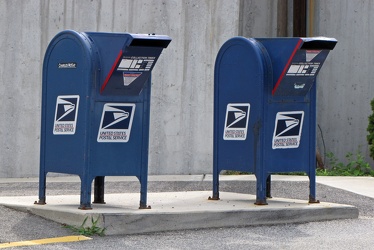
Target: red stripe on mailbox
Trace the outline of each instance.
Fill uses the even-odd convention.
[[[294,49],[286,65],[277,81],[272,91],[272,94],[273,96],[276,90],[280,84],[281,81],[286,73],[286,72],[290,65],[295,54],[300,46],[301,42],[302,44],[302,39],[299,39],[299,40]]]
[[[122,57],[123,52],[121,51],[123,50],[121,50],[118,55],[113,65],[102,86],[101,85],[100,93],[102,93],[106,86],[109,81],[109,80],[113,73],[116,68],[117,65],[119,61]]]

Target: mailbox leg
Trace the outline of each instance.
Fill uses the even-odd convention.
[[[46,173],[40,173],[39,180],[39,200],[34,202],[34,204],[41,205],[45,205],[46,203]]]
[[[142,114],[143,118],[142,119],[143,123],[142,132],[143,136],[142,141],[142,146],[141,171],[140,176],[137,176],[140,182],[141,187],[140,194],[141,192],[140,199],[140,204],[139,209],[151,209],[151,206],[147,206],[147,193],[148,171],[148,163],[149,141],[149,129],[150,119],[149,112],[147,116],[147,110],[150,110],[151,86],[151,78],[150,76],[144,86],[143,91],[144,104]]]
[[[208,200],[220,200],[219,195],[219,177],[218,170],[214,169],[213,174],[213,194],[211,198],[209,195]]]
[[[265,196],[266,190],[266,180],[263,178],[257,178],[256,176],[257,181],[256,182],[256,190],[257,188],[256,195],[256,200],[255,204],[258,205],[268,205],[267,201],[266,200],[266,194]]]
[[[308,173],[310,189],[309,198],[309,203],[319,203],[319,200],[316,199],[316,169],[315,171],[316,165],[316,123],[314,123],[310,126],[309,141],[309,148],[310,146],[309,155],[309,168]],[[316,121],[317,120],[316,109],[316,105],[310,105],[310,116],[312,121]],[[311,91],[311,100],[316,100],[316,85],[314,82],[314,84],[310,91]]]
[[[140,204],[139,209],[151,209],[151,206],[147,206],[147,175],[143,175],[145,176],[138,177],[140,181],[141,187],[140,194],[141,192],[140,200]]]
[[[217,134],[218,128],[218,114],[215,113],[217,112],[215,109],[214,120],[215,118],[214,125],[215,126],[214,128],[213,155],[213,193],[211,198],[209,195],[208,200],[219,200],[219,173],[220,173],[218,165],[218,144],[217,140],[218,136]]]
[[[265,175],[265,172],[263,168],[255,167],[256,185],[256,202],[253,204],[258,205],[268,205],[267,200],[266,202],[267,187],[267,183],[268,179],[270,182],[270,174],[269,177]],[[264,165],[264,164],[262,160],[262,155],[258,155],[257,158],[256,162],[261,162],[262,164],[263,167]]]
[[[266,180],[266,197],[268,198],[272,198],[271,193],[271,175],[269,174]]]
[[[104,200],[104,182],[105,176],[96,176],[94,180],[94,199],[93,203],[102,204],[106,204]]]
[[[34,204],[43,205],[47,204],[46,203],[46,176],[47,174],[45,166],[45,147],[44,143],[41,143],[40,152],[40,160],[39,179],[39,200],[34,202]],[[42,132],[41,135],[41,141],[44,141],[44,133]],[[44,131],[44,127],[45,125],[46,124],[42,123],[42,130],[43,132]],[[43,112],[42,116],[44,117],[45,114]]]
[[[259,167],[255,167],[256,185],[256,202],[253,204],[260,205],[268,205],[266,198],[268,193],[270,196],[270,185],[269,186],[269,191],[267,188],[268,180],[270,184],[270,179],[270,175],[266,176],[264,172],[265,172],[263,168]],[[264,165],[264,164],[261,156],[256,156],[257,158],[256,162],[261,162],[263,167]]]
[[[263,153],[261,148],[262,144],[261,133],[260,135],[261,126],[262,126],[260,121],[257,121],[254,126],[253,128],[254,140],[255,144],[254,149],[255,165],[254,165],[256,180],[256,200],[255,205],[266,205],[268,204],[266,200],[267,188],[267,178],[268,178],[265,174],[264,166],[265,166],[263,158]],[[270,181],[270,174],[268,180]]]
[[[316,199],[316,176],[315,171],[311,170],[309,174],[309,185],[310,190],[309,199],[309,203],[320,203],[319,200]]]
[[[80,175],[81,181],[81,192],[80,201],[80,205],[79,209],[84,210],[90,210],[92,209],[91,204],[91,187],[92,179],[85,177],[82,178]]]

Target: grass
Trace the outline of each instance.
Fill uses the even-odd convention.
[[[374,176],[374,171],[368,162],[366,162],[363,155],[359,149],[355,154],[353,153],[347,153],[345,157],[345,161],[343,162],[338,160],[336,156],[331,152],[326,154],[328,168],[324,169],[316,169],[316,175],[319,176]],[[228,175],[242,175],[251,174],[250,172],[246,172],[230,170],[228,170],[223,174]],[[284,173],[275,173],[273,174],[288,175],[306,175],[306,172],[288,172]]]
[[[362,154],[359,149],[356,154],[351,153],[347,153],[345,157],[347,159],[343,162],[339,161],[335,155],[331,152],[326,154],[329,164],[329,169],[317,169],[316,174],[322,176],[374,176],[374,171],[368,162],[366,162]]]
[[[81,235],[88,236],[95,236],[93,235],[104,236],[105,234],[105,228],[102,228],[97,226],[99,220],[99,216],[95,221],[93,217],[91,217],[91,226],[86,226],[86,223],[88,219],[86,216],[81,226],[78,227],[69,225],[63,224],[63,227],[66,228],[70,229],[74,232]]]

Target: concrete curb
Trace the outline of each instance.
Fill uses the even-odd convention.
[[[138,209],[139,194],[135,193],[119,194],[106,194],[106,204],[93,204],[93,210],[78,210],[79,196],[65,195],[48,197],[47,205],[34,205],[35,197],[27,196],[1,197],[0,204],[10,208],[26,211],[44,218],[69,225],[80,226],[86,217],[98,219],[98,226],[106,229],[106,235],[117,235],[147,233],[177,230],[211,228],[264,225],[274,224],[297,223],[342,219],[353,219],[358,218],[358,209],[354,206],[329,203],[309,204],[305,201],[291,199],[273,198],[268,200],[269,205],[265,206],[254,205],[255,196],[253,195],[225,192],[220,193],[220,200],[214,201],[206,199],[211,195],[211,191],[191,191],[187,192],[164,192],[148,194],[148,205],[152,205],[152,209]]]

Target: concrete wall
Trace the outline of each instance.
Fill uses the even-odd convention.
[[[365,154],[368,161],[372,162],[368,154],[368,150],[366,138],[367,133],[368,117],[371,113],[370,101],[374,98],[374,72],[372,68],[374,61],[372,46],[374,39],[373,29],[374,25],[374,2],[370,0],[355,0],[327,1],[319,0],[315,2],[312,18],[311,35],[318,35],[334,37],[338,40],[338,44],[328,57],[319,75],[318,96],[318,119],[322,132],[318,134],[318,144],[321,151],[323,151],[322,134],[325,142],[326,152],[333,152],[342,162],[348,152],[356,153],[359,148]]]
[[[60,0],[0,0],[0,177],[38,176],[39,166],[39,151],[42,60],[48,43],[58,31],[65,30],[146,33],[166,34],[174,39],[161,56],[153,72],[152,104],[149,169],[151,174],[187,174],[210,173],[212,169],[213,78],[215,57],[221,45],[228,39],[237,35],[252,37],[273,37],[279,35],[279,3],[288,3],[288,10],[292,9],[292,0],[164,0]],[[322,153],[332,151],[341,159],[348,152],[354,152],[361,144],[363,152],[367,152],[366,135],[367,117],[370,113],[370,101],[373,97],[373,86],[370,81],[373,75],[370,43],[374,35],[371,31],[373,4],[370,0],[349,0],[333,1],[309,0],[313,7],[309,15],[309,34],[336,37],[339,41],[335,50],[331,52],[319,76],[318,97],[318,122],[323,133],[326,149],[322,145],[322,134],[318,132],[318,144]],[[291,27],[290,18],[291,11],[287,11],[288,36]]]
[[[272,13],[273,1],[219,0],[215,1],[189,0],[126,0],[64,0],[58,1],[40,0],[0,0],[0,139],[0,177],[38,176],[39,167],[39,151],[41,96],[41,82],[42,62],[46,48],[50,40],[61,30],[70,29],[81,31],[126,32],[166,34],[174,39],[161,56],[153,72],[152,106],[150,148],[150,165],[149,169],[151,174],[183,174],[210,173],[212,169],[213,76],[215,57],[221,45],[228,39],[239,34],[239,19],[246,21],[246,29],[251,29],[256,36],[270,36],[274,34],[271,28],[273,24]]]

